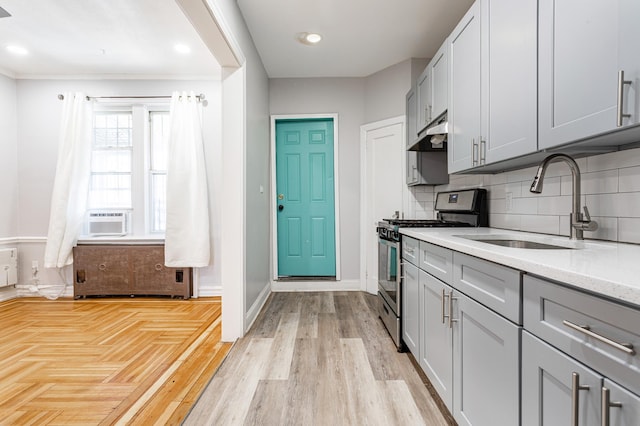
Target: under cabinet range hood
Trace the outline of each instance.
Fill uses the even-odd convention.
[[[445,113],[435,120],[419,134],[413,145],[410,146],[409,151],[446,151],[448,130],[448,122],[447,113]]]

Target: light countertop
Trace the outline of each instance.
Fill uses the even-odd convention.
[[[550,279],[640,307],[640,245],[617,243],[593,240],[573,241],[565,237],[489,228],[401,228],[401,234],[526,272]],[[478,238],[483,235],[501,239],[521,239],[574,248],[570,249],[530,249],[505,247],[462,237]]]

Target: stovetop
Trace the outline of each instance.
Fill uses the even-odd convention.
[[[445,227],[470,226],[469,223],[462,222],[441,220],[419,219],[383,219],[383,222],[379,222],[379,226],[387,224],[394,227]]]

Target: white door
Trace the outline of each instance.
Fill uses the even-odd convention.
[[[365,125],[361,127],[361,240],[361,253],[363,253],[361,264],[361,275],[366,284],[363,289],[373,294],[377,293],[378,249],[378,239],[376,231],[377,222],[385,218],[389,218],[397,211],[401,216],[404,210],[403,204],[407,190],[404,180],[405,176],[404,165],[406,159],[405,148],[405,118],[404,116]]]

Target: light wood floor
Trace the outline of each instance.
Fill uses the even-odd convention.
[[[182,300],[113,298],[109,299],[63,300],[21,299],[0,303],[0,425],[17,425],[180,424],[232,345],[220,343],[220,320],[221,306],[219,298]]]
[[[376,296],[358,292],[322,293],[273,293],[248,335],[237,342],[185,421],[185,425],[421,425],[446,425],[447,421],[441,414],[407,355],[398,353],[375,311]]]

